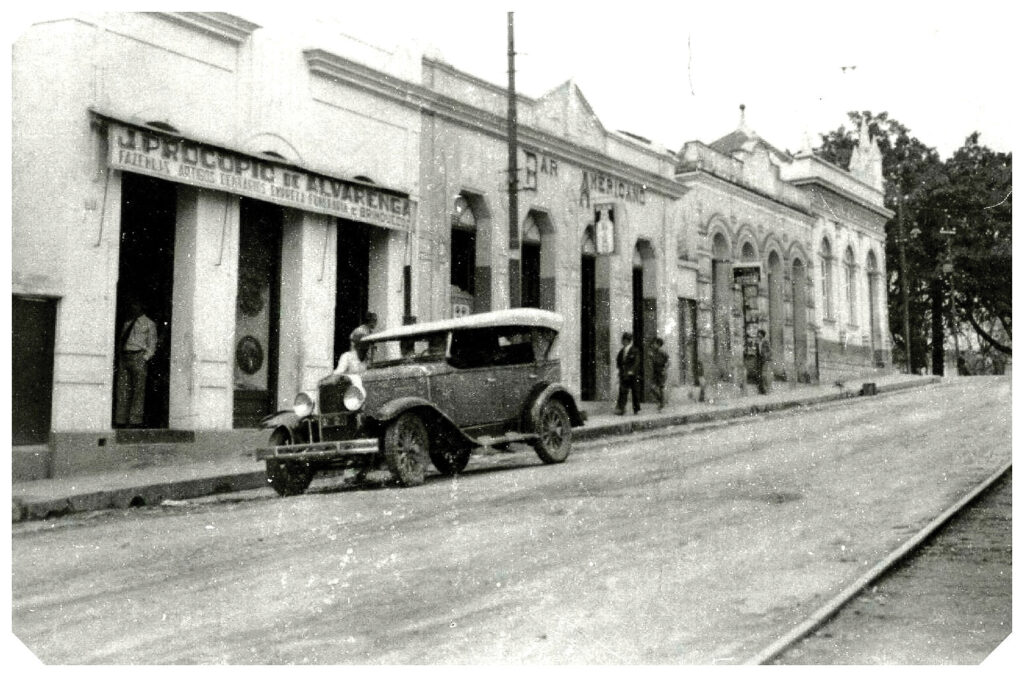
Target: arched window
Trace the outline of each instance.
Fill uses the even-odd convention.
[[[856,282],[855,272],[856,268],[853,252],[851,247],[847,247],[844,254],[844,266],[846,303],[847,323],[850,325],[857,325],[855,288]]]
[[[542,248],[541,233],[532,212],[527,215],[522,227],[522,245],[521,254],[522,280],[521,303],[522,307],[541,308],[541,256]]]
[[[464,196],[460,195],[455,199],[452,217],[451,246],[451,267],[450,284],[471,295],[475,293],[476,243],[476,230],[477,226],[476,217],[469,201]]]
[[[820,251],[821,285],[823,317],[827,320],[834,320],[833,294],[832,253],[830,242],[827,237],[822,239]]]

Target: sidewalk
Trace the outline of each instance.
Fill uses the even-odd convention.
[[[264,467],[249,453],[219,459],[215,462],[169,465],[87,475],[21,482],[12,484],[12,521],[17,522],[101,509],[120,509],[145,505],[158,505],[166,500],[179,500],[214,494],[248,490],[266,487]],[[582,441],[666,427],[739,419],[756,414],[840,400],[858,396],[864,382],[875,383],[880,394],[940,382],[940,377],[894,374],[882,376],[852,379],[839,386],[834,384],[792,387],[777,383],[771,394],[736,397],[714,403],[700,402],[687,398],[685,388],[674,389],[668,406],[659,413],[653,404],[646,403],[639,415],[615,416],[612,402],[583,403],[589,419],[584,427],[574,430],[574,439]]]

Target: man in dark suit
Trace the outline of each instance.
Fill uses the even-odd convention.
[[[640,351],[633,343],[633,335],[626,331],[622,336],[622,346],[616,358],[616,362],[619,378],[619,391],[617,404],[615,412],[618,416],[624,414],[627,398],[631,393],[634,414],[638,414],[640,410],[639,371],[642,364]]]

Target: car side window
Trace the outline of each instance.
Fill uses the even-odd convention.
[[[473,329],[453,332],[450,350],[449,362],[458,369],[469,369],[493,365],[498,348],[496,335],[493,330],[489,329]]]
[[[496,365],[509,365],[526,364],[534,362],[535,358],[532,335],[529,330],[515,329],[508,329],[499,331],[498,340],[498,349],[495,361]]]

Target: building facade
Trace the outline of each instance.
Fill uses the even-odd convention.
[[[631,331],[643,345],[660,335],[672,357],[669,385],[707,385],[723,396],[748,386],[749,334],[761,325],[770,331],[777,377],[793,384],[889,367],[881,174],[865,132],[854,171],[845,173],[805,152],[789,156],[744,128],[709,145],[692,141],[676,154],[635,135],[606,130],[571,80],[538,98],[518,97],[519,220],[509,226],[505,90],[431,57],[376,48],[336,34],[290,34],[231,15],[208,13],[90,14],[33,26],[14,46],[12,279],[14,335],[15,476],[60,475],[161,444],[189,444],[206,449],[246,443],[261,415],[290,406],[294,392],[313,387],[347,348],[348,333],[372,310],[385,326],[521,305],[553,309],[566,318],[561,347],[565,383],[583,400],[609,400],[616,394],[614,362],[621,332]],[[148,368],[144,430],[115,428],[116,370],[128,305],[139,300],[158,328],[158,348]]]

